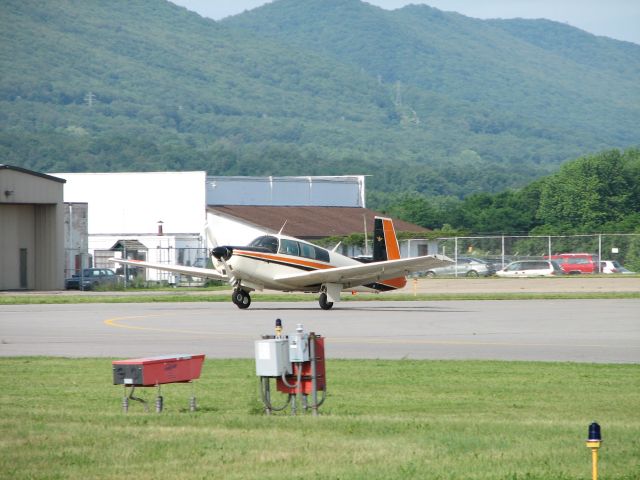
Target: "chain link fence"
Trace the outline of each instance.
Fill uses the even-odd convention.
[[[503,266],[513,261],[527,259],[541,259],[554,255],[568,253],[584,253],[591,254],[602,261],[607,260],[614,260],[632,271],[640,271],[640,234],[592,234],[594,235],[536,236],[479,236],[440,238],[435,240],[437,244],[437,253],[445,255],[453,259],[464,256],[476,257],[489,261],[497,266]]]

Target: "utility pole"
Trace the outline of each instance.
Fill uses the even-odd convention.
[[[94,93],[90,91],[85,95],[84,99],[85,103],[91,108],[96,97]]]

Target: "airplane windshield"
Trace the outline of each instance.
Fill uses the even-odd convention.
[[[271,236],[261,236],[252,241],[249,245],[251,247],[260,247],[268,249],[271,253],[278,253],[278,238]]]

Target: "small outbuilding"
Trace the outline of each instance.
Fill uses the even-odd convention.
[[[57,177],[32,171],[11,165],[0,164],[0,290],[55,290],[64,288],[64,216],[63,193],[65,180]]]

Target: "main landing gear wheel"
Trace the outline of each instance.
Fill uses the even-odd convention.
[[[319,303],[320,307],[324,310],[330,310],[333,306],[334,302],[331,302],[327,301],[327,294],[323,292],[321,292],[319,298]]]
[[[249,307],[251,303],[251,299],[249,293],[240,289],[238,289],[233,291],[232,297],[232,301],[237,307],[241,309],[245,309]]]

